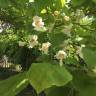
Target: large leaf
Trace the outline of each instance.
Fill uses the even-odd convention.
[[[85,48],[82,50],[84,59],[86,63],[89,67],[93,67],[96,66],[96,51],[95,51],[91,49]]]
[[[32,64],[32,65],[27,75],[28,75],[29,80],[32,86],[36,89],[37,93],[39,93],[44,90],[44,89],[49,88],[55,85],[57,86],[61,86],[65,85],[70,81],[72,80],[72,77],[68,71],[63,67],[61,67],[57,65],[53,65],[49,63],[39,63],[35,64],[36,63]]]
[[[89,76],[85,73],[80,71],[76,72],[78,71],[75,71],[73,77],[74,75],[73,84],[75,87],[77,91],[77,95],[75,96],[96,96],[96,78],[93,78]]]
[[[0,82],[0,95],[3,96],[16,96],[16,94],[17,94],[23,89],[27,86],[28,83],[26,77],[25,78],[26,74],[25,73],[21,73],[21,74],[16,75],[9,78]]]

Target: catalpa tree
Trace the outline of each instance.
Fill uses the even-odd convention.
[[[3,96],[17,96],[22,90],[31,85],[32,87],[33,96],[87,96],[96,96],[96,39],[96,0],[0,0],[0,57],[3,63],[0,63],[0,68],[7,70],[14,70],[17,74],[1,81],[0,82],[0,94]],[[2,70],[0,74],[3,74]],[[27,94],[23,96],[28,96]],[[42,91],[44,94],[42,95]]]

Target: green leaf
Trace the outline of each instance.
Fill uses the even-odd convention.
[[[80,6],[87,0],[72,0],[72,5],[75,7]]]
[[[20,73],[20,74],[13,76],[7,79],[0,82],[0,94],[3,96],[16,96],[20,91],[26,87],[28,83],[26,77],[25,78],[26,74],[24,73]]]
[[[6,42],[0,42],[0,54],[5,54],[5,52],[8,46],[8,43]]]
[[[83,30],[85,29],[78,26],[76,26],[76,28],[75,33],[81,37],[85,36],[87,36],[85,37],[90,36],[90,31],[86,30]]]
[[[53,34],[49,34],[50,41],[52,44],[52,46],[58,47],[63,44],[64,40],[66,39],[66,35],[63,33],[51,33]]]
[[[0,7],[1,7],[5,8],[9,6],[10,2],[10,0],[0,0]]]
[[[86,48],[85,47],[82,51],[83,53],[83,57],[86,63],[89,67],[93,67],[96,66],[96,51]]]
[[[77,95],[75,96],[96,96],[96,78],[93,78],[89,76],[85,73],[80,71],[76,72],[78,71],[75,71],[73,76],[74,76],[73,84],[75,87],[77,91]]]
[[[70,91],[70,87],[68,86],[63,86],[61,87],[54,87],[50,88],[45,91],[46,95],[47,96],[70,96],[70,92],[72,96],[73,96],[71,92]]]
[[[55,85],[58,86],[63,86],[67,84],[68,82],[72,80],[72,77],[68,71],[63,67],[61,67],[57,65],[52,65],[49,63],[36,63],[38,64],[35,63],[33,64],[32,64],[31,68],[29,70],[28,75],[27,73],[30,82],[32,86],[36,89],[37,93],[39,93],[44,90],[44,89],[49,88]]]
[[[65,4],[65,0],[61,0],[61,4],[63,8]]]

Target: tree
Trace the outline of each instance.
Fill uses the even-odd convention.
[[[15,67],[16,71],[20,72],[15,76],[13,76],[3,81],[0,81],[1,87],[0,93],[4,96],[15,96],[29,84],[36,90],[36,95],[34,92],[34,96],[37,95],[43,91],[48,96],[95,96],[96,94],[95,90],[96,80],[96,61],[95,63],[96,55],[96,17],[96,0],[41,0],[0,0],[0,57],[6,55],[13,64],[8,67],[10,68]]]

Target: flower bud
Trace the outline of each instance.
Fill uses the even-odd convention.
[[[64,16],[64,20],[66,21],[69,21],[70,19],[70,17],[68,16]]]
[[[54,11],[54,16],[57,16],[61,13],[59,11]]]

